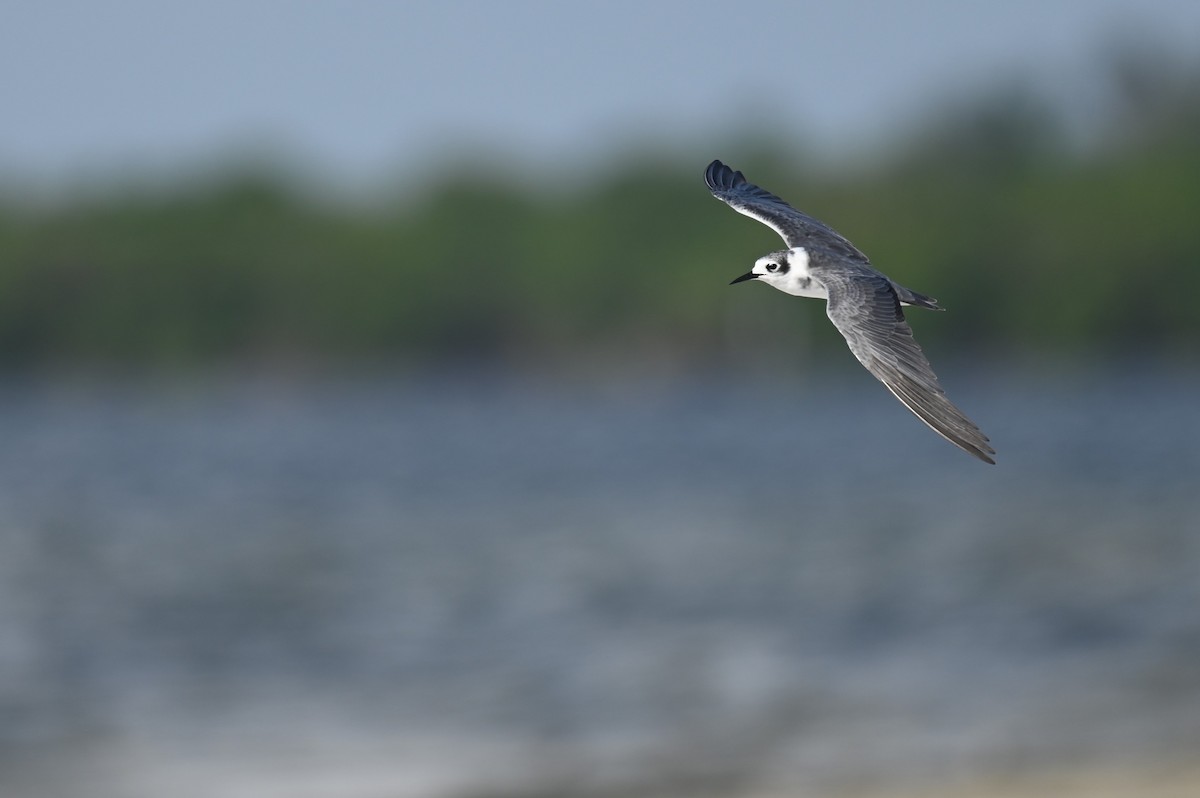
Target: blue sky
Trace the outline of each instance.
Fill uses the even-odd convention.
[[[549,167],[591,162],[640,139],[695,148],[751,125],[771,136],[839,153],[863,149],[914,123],[919,111],[1006,77],[1031,74],[1065,96],[1086,85],[1107,45],[1139,36],[1179,53],[1195,52],[1200,44],[1200,3],[1195,0],[1016,0],[988,4],[941,0],[890,3],[843,0],[814,3],[622,0],[600,3],[542,2],[293,2],[257,0],[54,2],[7,2],[0,11],[0,174],[24,182],[50,184],[201,167],[234,152],[268,152],[353,186],[408,171],[430,170],[466,146]]]

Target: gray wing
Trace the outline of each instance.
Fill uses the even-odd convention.
[[[814,270],[813,276],[826,286],[828,293],[827,315],[844,337],[855,357],[909,409],[938,434],[970,454],[989,464],[994,464],[994,450],[989,444],[989,440],[946,396],[904,317],[898,298],[888,279],[868,268],[848,270],[844,267],[840,270]]]
[[[718,160],[714,160],[705,170],[705,180],[711,194],[740,213],[760,221],[778,233],[789,247],[802,247],[817,246],[840,253],[846,257],[868,262],[867,257],[840,234],[820,221],[794,208],[777,196],[747,181],[740,171],[735,171]]]

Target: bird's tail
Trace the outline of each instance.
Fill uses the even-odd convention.
[[[940,311],[944,310],[934,298],[911,290],[897,284],[893,283],[893,286],[900,301],[904,304],[932,310]]]

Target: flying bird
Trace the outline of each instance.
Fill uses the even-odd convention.
[[[756,279],[791,295],[827,300],[827,315],[846,340],[853,355],[904,405],[940,436],[982,461],[994,465],[994,451],[987,436],[948,399],[905,319],[903,305],[943,311],[934,298],[907,289],[872,267],[867,256],[828,225],[796,209],[777,196],[747,181],[743,174],[714,159],[704,173],[710,193],[740,213],[762,222],[781,236],[788,248],[759,257],[749,272],[733,280],[733,284]]]

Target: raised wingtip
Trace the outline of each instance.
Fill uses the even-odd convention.
[[[715,189],[719,188],[717,177],[720,171],[726,168],[720,160],[713,160],[706,168],[704,174],[705,184],[711,189]]]
[[[705,170],[705,181],[710,190],[720,190],[733,188],[745,179],[741,173],[733,170],[719,160],[713,160]]]

